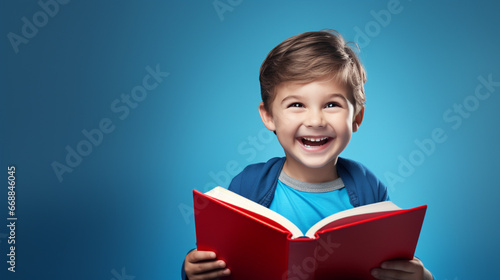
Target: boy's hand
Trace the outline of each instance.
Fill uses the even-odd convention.
[[[372,274],[376,279],[385,280],[394,280],[398,279],[403,280],[432,280],[433,278],[431,273],[425,268],[423,264],[419,259],[414,257],[413,260],[394,260],[386,261],[381,264],[381,268],[376,268],[372,270]]]
[[[227,269],[224,261],[216,259],[216,253],[209,251],[199,251],[196,249],[186,255],[184,269],[189,280],[216,279],[217,277],[228,276],[230,273],[229,269]]]

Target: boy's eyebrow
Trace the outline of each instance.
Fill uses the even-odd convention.
[[[300,99],[300,96],[298,95],[289,95],[287,96],[281,100],[281,103],[284,103],[286,100],[291,99]]]
[[[335,97],[339,97],[345,100],[345,101],[349,101],[347,97],[344,95],[340,93],[331,93],[329,96],[330,98]]]
[[[340,93],[332,93],[328,95],[328,98],[331,98],[338,97],[345,100],[345,101],[349,101],[349,99],[347,97]],[[289,95],[282,99],[281,102],[282,104],[289,99],[299,99],[302,97],[299,95]]]

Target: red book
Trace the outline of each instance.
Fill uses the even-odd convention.
[[[425,205],[410,209],[402,209],[389,201],[380,202],[343,211],[327,217],[315,225],[305,234],[283,216],[263,206],[221,187],[217,187],[204,194],[196,190],[193,191],[197,245],[198,250],[215,252],[219,259],[225,260],[232,275],[223,279],[249,280],[262,279],[276,280],[341,279],[376,279],[371,276],[370,270],[379,266],[384,261],[392,259],[412,259],[414,254],[427,206]]]

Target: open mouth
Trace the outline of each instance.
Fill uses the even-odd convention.
[[[318,147],[324,145],[328,142],[330,138],[328,137],[313,138],[309,137],[302,137],[301,140],[302,144],[307,148],[312,147]]]

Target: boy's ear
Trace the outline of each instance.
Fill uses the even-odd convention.
[[[267,129],[268,129],[271,131],[275,131],[276,129],[272,115],[267,111],[265,107],[263,102],[262,101],[259,105],[259,113],[263,122]]]
[[[356,132],[361,124],[364,116],[364,106],[363,106],[360,111],[356,116],[354,116],[352,128],[353,132]]]

